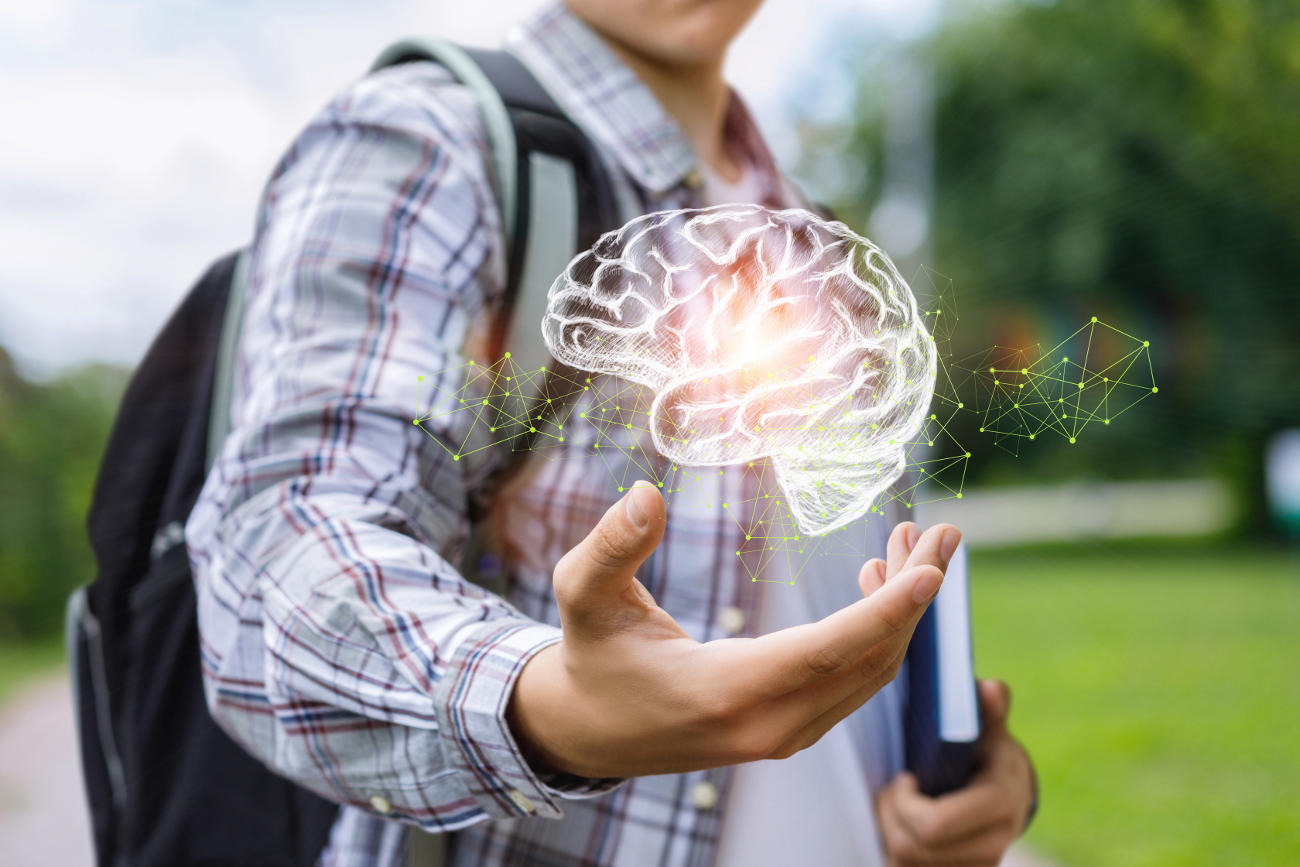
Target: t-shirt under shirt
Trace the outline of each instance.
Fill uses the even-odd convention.
[[[872,787],[881,785],[898,767],[900,759],[896,687],[891,684],[849,719],[829,731],[817,744],[786,759],[751,763],[737,766],[726,804],[716,867],[752,867],[757,864],[815,864],[827,867],[873,867],[884,864],[872,803]],[[829,612],[827,602],[814,596],[812,583],[838,579],[830,574],[804,575],[794,585],[755,583],[755,591],[761,593],[759,635],[815,620]],[[764,191],[757,173],[746,169],[733,183],[701,163],[701,200],[707,206],[761,201]],[[830,602],[830,609],[857,599],[856,570],[841,562],[827,563],[824,568],[847,572],[842,581],[853,584],[847,598]]]

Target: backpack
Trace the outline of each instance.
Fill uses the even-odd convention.
[[[97,579],[71,596],[67,612],[67,634],[84,779],[99,865],[310,865],[324,849],[339,807],[270,771],[217,727],[206,707],[200,664],[196,598],[182,529],[228,431],[231,376],[242,316],[247,251],[236,251],[215,262],[193,286],[152,344],[125,392],[98,475],[87,523],[97,566]],[[612,186],[594,147],[516,58],[506,52],[464,49],[436,39],[397,42],[380,56],[371,71],[405,62],[429,60],[440,63],[475,93],[491,146],[506,239],[508,277],[503,310],[493,324],[490,349],[498,359],[505,345],[534,370],[547,362],[538,330],[548,286],[572,256],[617,224]]]

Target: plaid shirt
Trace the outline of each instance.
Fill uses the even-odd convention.
[[[576,435],[521,474],[493,518],[507,568],[502,596],[486,591],[457,571],[469,530],[467,500],[503,461],[491,450],[458,461],[411,422],[417,376],[459,370],[500,301],[505,268],[488,144],[472,96],[436,64],[414,63],[376,73],[351,86],[308,124],[272,175],[260,206],[232,408],[233,428],[186,528],[198,591],[202,657],[209,705],[222,728],[275,771],[343,805],[321,865],[395,865],[403,860],[410,825],[445,835],[449,864],[711,864],[731,773],[726,769],[621,781],[539,775],[526,764],[504,720],[505,703],[524,663],[560,637],[550,569],[619,496],[603,454]],[[516,29],[507,43],[601,148],[622,200],[648,211],[698,205],[696,157],[682,133],[636,76],[577,18],[556,3]],[[732,552],[743,546],[742,531],[721,512],[674,502],[663,543],[641,578],[662,606],[697,640],[751,633],[759,593]],[[733,98],[726,134],[762,175],[768,205],[804,203],[776,169],[743,105]],[[730,468],[700,477],[714,502],[754,495],[744,472]],[[454,415],[431,431],[452,443],[466,437]]]

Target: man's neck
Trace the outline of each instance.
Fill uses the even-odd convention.
[[[740,163],[727,146],[724,130],[731,92],[722,74],[722,58],[711,64],[689,67],[666,65],[644,55],[602,34],[606,42],[654,94],[667,113],[675,119],[700,159],[727,181],[737,181],[743,171]]]

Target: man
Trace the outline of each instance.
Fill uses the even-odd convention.
[[[473,584],[454,569],[468,530],[470,503],[504,461],[488,450],[459,460],[410,422],[416,376],[457,369],[477,352],[504,285],[504,257],[487,142],[471,95],[438,66],[416,62],[373,75],[342,93],[298,137],[268,183],[256,231],[229,437],[186,529],[195,570],[208,705],[221,726],[275,771],[344,805],[320,864],[394,866],[429,839],[408,828],[440,835],[448,864],[706,864],[734,858],[758,813],[727,809],[734,764],[800,755],[894,678],[914,624],[938,587],[960,535],[954,528],[899,524],[858,576],[863,599],[816,621],[756,637],[759,593],[734,558],[736,527],[721,515],[666,509],[657,488],[639,483],[620,497],[600,462],[574,439],[549,461],[532,461],[500,492],[489,518],[506,575],[504,599]],[[760,1],[572,0],[545,8],[511,34],[508,45],[600,148],[621,198],[645,212],[744,199],[775,206],[804,204],[799,192],[777,171],[749,116],[720,75],[726,48]],[[987,682],[981,688],[987,725],[984,768],[970,787],[940,800],[922,797],[907,774],[879,781],[874,813],[865,801],[847,805],[846,822],[878,828],[890,863],[995,863],[1026,822],[1034,792],[1028,758],[1005,730],[1006,688]],[[837,863],[814,813],[789,824],[809,864]],[[728,467],[707,482],[718,500],[752,495],[752,477]],[[433,432],[450,444],[466,433],[451,419]],[[872,833],[850,863],[879,861]]]

